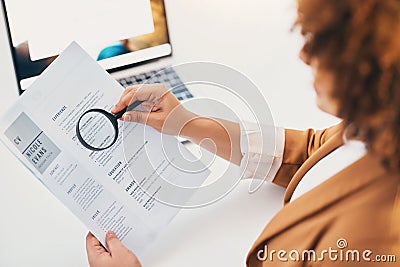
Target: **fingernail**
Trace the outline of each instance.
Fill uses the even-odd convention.
[[[115,237],[116,235],[113,231],[109,230],[107,233],[107,236],[110,237]]]
[[[126,121],[130,121],[131,120],[131,116],[127,114],[123,116],[123,120]]]

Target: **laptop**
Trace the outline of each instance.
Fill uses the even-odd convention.
[[[102,38],[101,42],[91,47],[90,53],[98,62],[107,71],[125,87],[131,85],[149,82],[154,83],[163,83],[182,101],[193,97],[192,93],[182,84],[180,77],[171,66],[173,62],[172,55],[172,46],[170,42],[164,0],[150,0],[150,4],[144,0],[139,0],[135,3],[130,0],[119,0],[117,1],[100,1],[95,3],[101,3],[104,9],[106,5],[112,3],[120,6],[113,6],[113,10],[122,10],[132,4],[148,5],[149,18],[153,21],[152,31],[138,35],[132,30],[132,36],[117,40],[113,39],[107,40],[107,36],[115,36],[115,32],[108,27],[104,30],[91,32],[90,39]],[[48,0],[35,1],[25,0],[1,0],[11,49],[15,72],[18,83],[19,94],[23,93],[57,56],[56,41],[66,36],[61,32],[56,32],[53,39],[46,35],[46,40],[56,42],[40,42],[40,36],[35,36],[35,33],[29,32],[24,27],[29,20],[26,15],[34,14],[36,10],[29,10],[28,5],[32,5],[32,9],[36,8],[39,2],[46,5],[45,13],[61,17],[63,11],[58,5],[64,1],[57,2]],[[129,27],[125,26],[125,36],[129,36]],[[101,14],[114,14],[106,10]],[[85,22],[90,23],[90,15]],[[131,16],[135,16],[134,11]],[[58,53],[62,52],[61,48]]]

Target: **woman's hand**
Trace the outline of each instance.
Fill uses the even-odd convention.
[[[144,101],[141,105],[146,111],[130,110],[123,115],[122,120],[127,121],[136,122],[149,125],[160,132],[171,135],[180,135],[183,127],[190,121],[197,116],[184,108],[176,97],[162,84],[145,84],[143,85],[135,85],[126,88],[119,101],[113,109],[112,113],[116,113],[126,107],[130,104],[137,100]]]
[[[122,120],[136,122],[151,126],[160,132],[171,135],[179,135],[201,146],[223,158],[238,165],[240,164],[242,156],[240,148],[240,127],[238,123],[217,119],[199,116],[191,112],[184,108],[173,94],[162,84],[147,84],[127,87],[120,99],[112,111],[114,114],[120,111],[136,100],[145,101],[140,105],[145,108],[145,111],[130,110],[123,115]]]
[[[137,257],[129,250],[123,245],[117,237],[114,232],[110,231],[106,233],[106,241],[109,251],[108,253],[93,234],[89,232],[86,238],[86,247],[89,265],[92,267],[142,267]]]

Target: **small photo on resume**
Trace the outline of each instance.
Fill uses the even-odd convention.
[[[5,132],[5,134],[14,145],[37,170],[42,174],[46,169],[60,153],[61,151],[45,134],[25,113],[21,113],[17,118]]]

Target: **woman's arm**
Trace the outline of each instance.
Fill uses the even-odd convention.
[[[125,121],[139,122],[148,125],[165,134],[175,135],[183,137],[201,146],[223,158],[238,165],[240,164],[242,156],[240,148],[240,125],[236,123],[224,120],[204,117],[199,116],[185,109],[172,93],[163,85],[159,84],[147,84],[143,85],[138,85],[127,87],[112,112],[117,113],[131,103],[138,100],[143,101],[142,106],[146,111],[140,111],[134,110],[126,112],[122,118]]]
[[[185,138],[201,146],[223,158],[239,166],[242,158],[240,146],[240,124],[225,120],[203,117],[196,117],[188,122],[182,129],[180,136]]]

